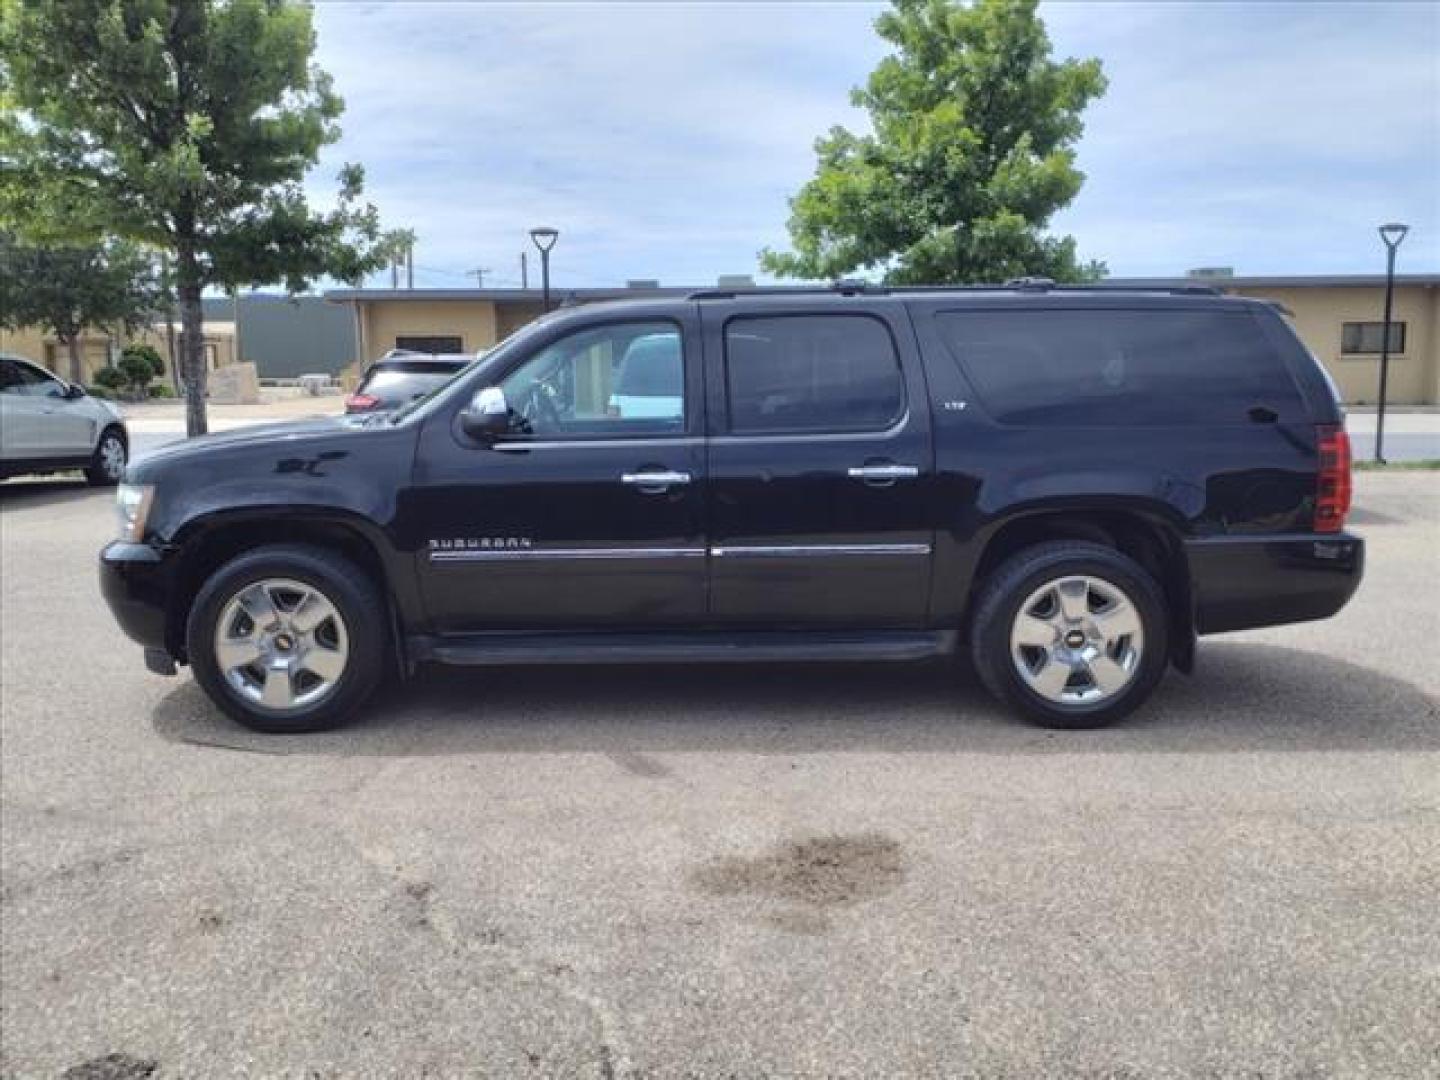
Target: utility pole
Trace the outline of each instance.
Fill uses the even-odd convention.
[[[528,268],[527,253],[522,251],[519,257],[520,261],[521,283],[521,288],[528,288]]]
[[[413,242],[406,244],[405,258],[406,272],[406,288],[413,291],[414,283]]]
[[[485,267],[478,267],[471,271],[477,277],[477,288],[484,288],[484,275],[490,272],[491,268]]]

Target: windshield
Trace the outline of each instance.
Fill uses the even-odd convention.
[[[468,365],[464,363],[449,364],[378,364],[360,385],[356,394],[368,395],[387,405],[399,405],[432,392],[442,386]]]
[[[376,372],[364,390],[384,399],[404,399],[402,404],[391,413],[391,422],[396,423],[409,416],[451,384],[460,376],[474,368],[480,361],[479,357],[468,364],[447,373],[437,373],[432,370],[421,374],[410,372]]]
[[[455,393],[463,392],[460,388],[474,383],[471,393],[485,384],[470,378],[476,371],[504,360],[514,348],[520,348],[533,337],[543,332],[558,312],[542,316],[517,330],[503,341],[480,355],[449,380],[422,397],[414,399],[388,415],[392,424],[423,419]]]

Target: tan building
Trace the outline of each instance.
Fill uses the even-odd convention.
[[[1299,335],[1333,377],[1347,404],[1373,404],[1377,398],[1384,288],[1384,275],[1231,277],[1203,279],[1113,279],[1109,284],[1149,286],[1204,283],[1232,294],[1277,301],[1290,312]],[[352,308],[359,347],[356,368],[396,347],[435,352],[475,352],[493,345],[541,313],[540,289],[364,289],[329,291],[325,299]],[[1396,275],[1388,401],[1396,405],[1440,405],[1440,276],[1436,275]],[[687,294],[693,288],[646,288],[551,290],[554,303]]]
[[[366,364],[394,348],[440,353],[474,353],[493,346],[543,313],[543,297],[540,289],[359,289],[327,291],[326,301],[347,305],[353,313],[359,355],[347,374],[352,377]],[[694,290],[685,288],[647,288],[552,289],[552,308],[563,303],[587,303],[612,299],[680,295]]]
[[[127,344],[145,343],[155,348],[166,362],[165,382],[172,382],[166,328],[163,322],[127,335],[109,335],[91,332],[81,336],[82,384],[91,384],[97,371],[111,362]],[[69,347],[58,340],[52,332],[38,327],[27,327],[16,331],[0,328],[0,352],[14,353],[41,364],[68,382],[71,378]],[[205,353],[211,370],[234,362],[235,326],[233,322],[205,321],[203,328]]]

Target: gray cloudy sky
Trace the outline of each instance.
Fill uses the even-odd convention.
[[[340,161],[360,161],[386,224],[418,231],[418,285],[473,285],[473,267],[490,267],[487,283],[519,284],[518,257],[531,224],[552,224],[563,232],[552,263],[556,282],[579,287],[653,276],[671,284],[705,284],[721,273],[754,273],[760,247],[785,245],[786,200],[813,172],[812,141],[834,123],[864,127],[847,96],[885,52],[870,26],[879,5],[864,3],[321,3],[317,9],[318,59],[347,101],[342,142],[328,149],[311,187],[322,201]],[[1440,4],[1051,2],[1042,9],[1058,56],[1099,56],[1111,81],[1108,94],[1090,109],[1078,156],[1088,183],[1052,227],[1076,236],[1083,256],[1104,259],[1116,275],[1179,273],[1198,265],[1232,265],[1241,273],[1361,272],[1384,268],[1374,225],[1397,217],[1412,225],[1401,269],[1440,270]]]

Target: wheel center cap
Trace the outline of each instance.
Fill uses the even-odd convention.
[[[281,633],[274,638],[274,643],[278,651],[287,652],[294,648],[295,643],[293,638],[289,634]]]
[[[1086,638],[1083,632],[1078,630],[1072,630],[1065,635],[1063,639],[1064,643],[1068,648],[1077,649],[1081,647],[1085,644]]]

